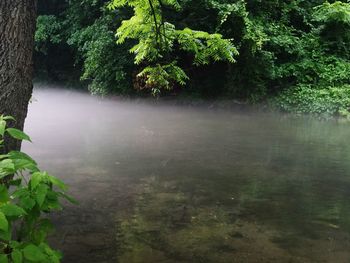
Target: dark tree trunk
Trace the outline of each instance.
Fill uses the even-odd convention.
[[[10,125],[22,130],[27,113],[28,104],[31,97],[33,85],[32,84],[33,61],[32,59],[34,43],[34,39],[36,20],[36,9],[37,7],[36,0],[0,0],[0,114],[9,115],[13,116],[17,121]],[[12,150],[20,150],[20,142],[9,138],[5,138],[5,152]]]

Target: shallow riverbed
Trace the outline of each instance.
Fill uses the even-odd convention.
[[[42,168],[58,176],[70,185],[70,193],[81,203],[77,206],[68,204],[63,212],[52,216],[58,229],[51,239],[54,246],[62,250],[65,256],[64,262],[120,262],[124,263],[185,262],[350,262],[350,124],[333,121],[320,121],[308,118],[294,118],[277,114],[257,113],[253,111],[227,110],[201,106],[177,106],[172,103],[152,103],[140,100],[129,101],[101,99],[61,88],[36,88],[24,130],[32,136],[33,144],[24,144],[23,150],[33,156]]]

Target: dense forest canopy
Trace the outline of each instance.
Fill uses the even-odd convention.
[[[350,1],[296,0],[177,0],[129,0],[117,1],[95,0],[40,0],[39,5],[39,15],[36,36],[36,71],[38,75],[45,74],[54,79],[61,80],[72,74],[88,85],[90,92],[97,94],[120,93],[186,93],[196,96],[212,97],[223,96],[253,102],[267,102],[285,111],[326,115],[348,115],[350,107]]]

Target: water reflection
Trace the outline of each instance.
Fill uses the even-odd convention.
[[[65,262],[178,262],[350,262],[350,186],[349,167],[350,147],[347,143],[350,125],[333,121],[323,122],[305,118],[293,118],[279,115],[170,105],[174,102],[159,103],[140,101],[105,100],[66,90],[41,88],[35,91],[36,101],[31,104],[25,130],[32,135],[34,145],[24,144],[24,149],[35,157],[44,168],[59,176],[71,185],[71,192],[81,202],[79,207],[68,206],[64,213],[54,217],[59,229],[52,239],[53,244],[61,248],[66,255]]]

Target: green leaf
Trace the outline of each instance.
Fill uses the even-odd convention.
[[[46,218],[42,219],[41,219],[39,223],[41,229],[42,229],[47,232],[49,232],[53,230],[54,228],[54,226],[50,220]]]
[[[53,191],[48,191],[47,196],[46,198],[47,202],[45,202],[45,209],[50,210],[58,210],[62,209],[62,208],[58,200],[58,193]]]
[[[59,263],[62,258],[62,256],[61,252],[53,250],[49,245],[45,243],[41,243],[39,246],[44,252],[45,250],[46,256],[47,254],[49,258],[51,263]]]
[[[6,126],[6,121],[0,119],[0,135],[3,136],[5,132]]]
[[[44,184],[40,184],[37,188],[35,198],[40,208],[45,200],[46,195],[48,190],[48,186]]]
[[[26,196],[20,200],[20,203],[23,208],[27,210],[31,210],[35,205],[36,201],[31,198],[32,197]]]
[[[14,117],[10,116],[5,116],[4,115],[3,120],[7,120],[5,121],[9,120],[16,121]]]
[[[0,185],[0,203],[5,203],[9,201],[8,189],[7,188],[5,185]]]
[[[3,159],[5,160],[0,161],[0,178],[2,178],[8,175],[14,174],[15,172],[15,166],[12,160],[8,159]]]
[[[6,128],[6,133],[7,131],[10,135],[12,137],[19,140],[26,140],[31,142],[31,140],[29,136],[23,132],[17,129],[13,128],[8,128],[7,130]]]
[[[12,251],[11,256],[11,257],[13,261],[13,263],[22,263],[23,261],[23,256],[21,251],[16,249]]]
[[[2,154],[4,155],[0,155],[0,160],[10,157],[9,156],[8,154]],[[1,145],[1,140],[0,143]]]
[[[1,161],[0,164],[0,169],[7,169],[14,170],[14,165],[12,160],[9,159],[5,159]]]
[[[33,163],[28,160],[24,159],[14,159],[13,161],[15,166],[15,170],[17,171],[22,170],[29,170],[31,172],[37,172],[39,170],[37,166]]]
[[[61,255],[57,253],[55,254],[50,255],[50,262],[55,263],[60,263],[60,259],[63,257],[59,256]]]
[[[16,205],[12,204],[6,204],[0,207],[0,211],[1,211],[7,216],[9,216],[18,217],[26,214],[26,212],[20,207]]]
[[[0,212],[0,230],[5,231],[3,232],[8,232],[8,222],[3,212]]]
[[[62,181],[57,178],[53,176],[49,176],[49,179],[52,184],[58,187],[63,190],[67,190],[67,186]]]
[[[21,188],[17,189],[15,192],[14,191],[12,195],[17,198],[21,198],[19,199],[30,196],[30,193],[28,189],[26,188]]]
[[[38,172],[36,172],[32,174],[30,181],[30,185],[32,190],[35,190],[36,188],[40,183],[43,179],[43,177],[42,173]]]
[[[12,239],[12,235],[11,231],[0,231],[0,240],[4,240],[9,241]]]
[[[73,204],[78,205],[79,203],[77,200],[70,196],[62,192],[58,192],[58,195],[62,197],[68,201]]]
[[[17,248],[21,247],[20,246],[20,243],[17,241],[11,240],[9,243],[10,247],[14,249]]]
[[[34,231],[32,233],[33,242],[37,244],[41,244],[39,246],[42,251],[43,251],[48,255],[46,248],[48,248],[48,245],[44,243],[47,237],[48,233],[52,231],[54,228],[50,220],[46,219],[42,219],[37,226],[37,229]]]
[[[45,256],[40,249],[36,246],[32,244],[28,244],[22,251],[23,251],[24,258],[31,261],[36,262],[38,262],[45,261],[46,257]]]
[[[1,254],[0,255],[0,263],[8,263],[8,259],[7,255]]]
[[[11,151],[8,153],[8,157],[11,159],[24,159],[34,163],[36,166],[37,164],[30,156],[23,152],[17,151]]]
[[[26,169],[33,173],[34,172],[38,172],[39,170],[37,166],[37,163],[28,155],[22,152],[16,151],[12,151],[7,154],[8,158],[12,160],[14,162],[16,170],[22,170]]]

